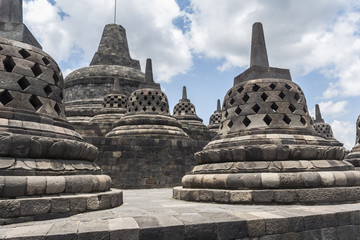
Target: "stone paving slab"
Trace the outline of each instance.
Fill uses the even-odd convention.
[[[124,204],[119,207],[106,210],[82,213],[65,218],[0,226],[0,239],[130,239],[167,239],[171,240],[182,239],[305,239],[360,239],[360,203],[353,203],[309,206],[305,205],[238,205],[192,202],[172,199],[172,189],[152,189],[150,190],[124,190]]]

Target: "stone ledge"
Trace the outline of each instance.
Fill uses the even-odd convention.
[[[173,190],[173,198],[180,200],[200,202],[211,202],[231,204],[298,204],[309,205],[331,203],[337,203],[356,202],[360,201],[360,187],[336,187],[330,188],[286,189],[249,190],[237,190],[215,189],[207,189],[175,187]]]
[[[97,193],[65,194],[45,196],[25,197],[13,199],[0,200],[0,224],[9,224],[13,222],[32,221],[41,219],[49,219],[58,217],[58,214],[75,214],[81,212],[83,212],[108,209],[122,205],[123,199],[122,191],[117,189],[110,189],[109,191]]]

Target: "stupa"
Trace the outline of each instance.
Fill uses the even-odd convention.
[[[75,129],[81,129],[81,123],[90,121],[90,119],[101,112],[104,96],[110,94],[113,88],[115,80],[117,80],[119,87],[124,95],[128,96],[144,82],[144,74],[141,70],[139,61],[131,58],[130,54],[125,30],[121,25],[113,24],[109,24],[105,26],[98,49],[93,58],[89,66],[76,70],[68,75],[65,80],[65,101],[66,113],[69,121],[74,125]]]
[[[211,140],[211,134],[206,126],[203,124],[203,120],[197,116],[196,112],[195,107],[187,97],[187,91],[185,86],[183,86],[183,90],[182,97],[179,101],[174,107],[173,113],[173,117],[178,120],[181,124],[182,128],[192,139],[199,140]]]
[[[311,204],[335,202],[356,201],[360,199],[359,189],[360,181],[360,172],[354,170],[352,165],[343,160],[345,151],[340,142],[326,139],[316,134],[309,114],[304,94],[300,87],[292,81],[290,73],[288,69],[269,67],[262,24],[257,22],[253,26],[250,67],[234,79],[234,86],[226,93],[220,128],[217,136],[200,151],[194,155],[199,165],[194,167],[191,173],[184,176],[182,180],[182,187],[176,187],[173,191],[173,197],[177,199],[196,201],[209,201],[226,203],[251,204],[292,204],[296,203]]]
[[[359,116],[356,122],[356,138],[355,145],[352,149],[351,151],[345,158],[346,161],[351,163],[352,164],[356,167],[360,167],[360,116]]]
[[[325,122],[321,115],[320,108],[318,104],[316,104],[315,107],[315,114],[314,125],[315,131],[323,137],[327,139],[333,139],[334,137],[331,126],[330,124],[326,123]]]
[[[167,97],[159,88],[141,88],[131,93],[128,102],[127,112],[119,121],[115,123],[115,128],[106,135],[106,137],[135,137],[137,136],[142,138],[146,137],[173,138],[188,138],[188,135],[182,130],[179,122],[169,114],[169,107]],[[147,59],[145,78],[145,85],[149,86],[153,86],[154,81],[153,78],[151,59]]]
[[[15,39],[8,39],[0,37],[0,160],[0,217],[11,223],[12,219],[21,219],[15,221],[27,221],[35,218],[39,215],[71,212],[73,213],[114,207],[122,204],[122,192],[118,190],[110,190],[111,178],[103,174],[98,165],[94,163],[98,153],[97,147],[85,142],[83,138],[76,132],[66,119],[63,100],[63,79],[61,71],[54,59],[35,45],[30,45],[26,41],[20,42]],[[0,5],[0,12],[8,8],[13,9],[17,14],[22,14],[21,4],[17,1],[11,0],[1,0]]]
[[[220,99],[218,99],[217,102],[217,108],[215,112],[210,116],[209,120],[208,129],[214,133],[217,133],[220,127],[221,117],[222,116],[221,112],[221,108]]]

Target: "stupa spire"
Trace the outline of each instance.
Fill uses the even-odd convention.
[[[217,112],[221,112],[221,108],[220,99],[218,99],[217,102]]]
[[[89,66],[96,65],[117,65],[130,67],[135,68],[140,70],[140,64],[138,60],[133,60],[130,56],[129,48],[127,40],[126,31],[121,25],[113,24],[107,24],[104,29],[103,32],[98,49],[93,58]]]
[[[259,22],[253,23],[252,30],[251,53],[250,63],[250,67],[254,65],[269,66],[268,58],[266,48],[265,39],[262,24]]]
[[[187,99],[187,93],[186,86],[183,86],[183,88],[182,99],[185,100]]]
[[[316,104],[315,107],[315,121],[313,122],[318,123],[323,123],[325,122],[321,115],[320,108],[318,104]]]
[[[153,75],[152,66],[152,62],[150,58],[148,58],[146,62],[145,78],[145,82],[150,83],[154,83]]]
[[[19,23],[23,23],[23,16],[22,5],[23,1],[21,0],[0,0],[0,22]]]

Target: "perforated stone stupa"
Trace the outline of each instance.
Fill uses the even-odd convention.
[[[182,128],[192,139],[199,140],[211,140],[212,136],[207,127],[203,124],[203,120],[197,116],[196,112],[195,107],[187,97],[187,91],[185,85],[183,88],[182,100],[181,98],[178,103],[174,106],[173,117],[178,120],[181,124]]]
[[[331,126],[330,124],[326,123],[325,122],[321,115],[320,108],[318,104],[316,104],[315,109],[315,114],[314,125],[315,131],[323,137],[327,139],[331,139],[334,138],[334,137]]]
[[[193,168],[192,172],[182,178],[182,187],[174,188],[173,195],[176,199],[196,201],[210,201],[226,203],[276,203],[280,204],[303,203],[310,204],[326,202],[341,202],[359,200],[360,172],[354,170],[353,166],[345,161],[341,161],[344,157],[345,148],[337,141],[333,139],[326,139],[316,134],[309,115],[304,94],[300,87],[292,81],[289,70],[270,67],[268,63],[265,42],[261,23],[254,23],[253,30],[251,52],[251,63],[249,68],[234,79],[234,86],[226,93],[220,128],[217,136],[200,151],[194,155],[199,165]]]
[[[149,137],[154,136],[162,138],[174,138],[178,137],[183,138],[188,138],[188,135],[180,128],[181,126],[179,122],[169,114],[169,108],[167,96],[160,89],[154,88],[142,88],[134,91],[129,98],[127,112],[119,121],[115,123],[115,128],[105,136],[108,137]],[[147,59],[147,63],[145,77],[146,82],[150,85],[154,82],[153,77],[151,63],[151,59]]]
[[[211,115],[209,119],[209,123],[208,127],[212,132],[217,133],[220,127],[221,117],[221,108],[220,99],[218,99],[217,102],[217,108],[215,112]]]
[[[140,68],[140,64],[138,60],[133,60],[130,56],[128,44],[125,30],[122,26],[114,24],[109,24],[105,26],[100,42],[99,47],[92,60],[90,66],[79,69],[69,74],[65,80],[65,95],[66,113],[69,120],[75,128],[81,130],[81,123],[90,121],[90,119],[101,111],[104,97],[111,93],[116,78],[118,81],[119,87],[124,95],[129,96],[134,90],[139,88],[141,83],[144,83],[144,74]]]
[[[7,220],[26,216],[25,221],[40,214],[75,212],[80,212],[114,207],[122,204],[122,193],[118,190],[110,191],[111,179],[107,175],[103,175],[98,165],[94,163],[98,153],[97,147],[85,142],[81,136],[76,132],[66,119],[64,112],[63,95],[63,79],[62,74],[53,58],[36,46],[0,37],[0,159],[0,219],[7,219]],[[0,6],[2,7],[13,0],[2,0]],[[57,194],[68,194],[63,196]]]
[[[355,144],[351,151],[345,158],[345,160],[351,163],[356,167],[360,167],[360,116],[359,116],[356,122],[356,139]]]

